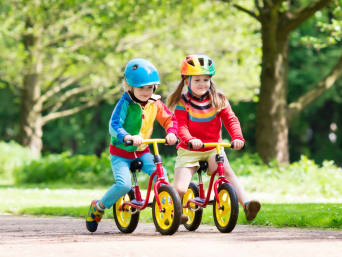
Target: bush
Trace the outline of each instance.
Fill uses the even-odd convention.
[[[29,162],[34,159],[34,157],[30,150],[20,145],[15,142],[12,141],[8,143],[4,142],[0,142],[0,178],[3,180],[13,180],[13,172],[16,167],[19,167]]]
[[[294,198],[299,197],[302,199],[316,197],[316,201],[326,198],[331,198],[339,199],[342,193],[342,169],[334,164],[333,161],[324,161],[322,165],[318,165],[314,161],[309,159],[305,156],[302,156],[300,160],[289,165],[284,165],[273,163],[273,162],[268,165],[264,164],[257,165],[253,164],[247,165],[240,164],[235,166],[232,164],[233,168],[239,176],[242,174],[248,174],[248,176],[243,177],[247,191],[252,192],[261,192],[275,195],[286,195],[291,196]],[[244,157],[248,160],[250,157]]]
[[[109,185],[113,183],[114,179],[112,173],[108,154],[102,154],[100,158],[99,158],[94,155],[78,155],[72,156],[68,153],[64,153],[62,154],[51,154],[38,160],[33,161],[27,165],[26,165],[15,170],[15,180],[17,184],[30,183],[52,183],[61,182],[69,184],[88,184],[96,186]]]

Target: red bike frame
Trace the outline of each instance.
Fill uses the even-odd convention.
[[[162,159],[159,153],[158,147],[158,143],[166,143],[166,139],[146,139],[148,140],[143,140],[142,144],[148,144],[152,143],[153,144],[156,169],[150,176],[147,191],[146,198],[143,205],[139,205],[135,204],[130,201],[125,201],[119,208],[120,211],[123,210],[126,205],[128,205],[134,208],[141,210],[145,209],[148,206],[150,194],[151,193],[152,183],[155,176],[157,176],[157,178],[153,188],[155,197],[156,197],[156,201],[161,212],[161,204],[158,193],[158,190],[161,184],[166,184],[166,185],[170,184],[165,180],[164,174],[164,170],[162,164]],[[135,185],[134,188],[135,196],[137,201],[141,202],[143,201],[140,190],[139,185]]]
[[[205,208],[208,204],[210,200],[210,196],[212,188],[214,186],[214,190],[215,198],[219,208],[220,208],[220,206],[218,194],[218,187],[223,183],[231,183],[229,180],[224,177],[224,159],[222,153],[221,155],[222,147],[225,147],[232,148],[232,145],[228,143],[204,143],[203,148],[216,146],[216,152],[217,150],[216,161],[218,166],[216,170],[212,173],[210,180],[208,189],[206,197],[205,194],[204,187],[202,181],[200,181],[199,186],[199,198],[201,199],[205,199],[203,203],[194,199],[189,200],[184,208],[189,208],[189,203],[193,203],[201,207]],[[218,175],[218,178],[214,181],[216,175]]]

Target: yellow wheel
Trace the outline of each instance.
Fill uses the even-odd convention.
[[[128,205],[125,206],[123,210],[119,210],[119,208],[123,203],[127,201],[131,201],[135,198],[133,190],[131,190],[125,195],[119,198],[117,202],[113,205],[113,214],[115,222],[119,230],[124,233],[129,233],[133,232],[136,228],[139,220],[139,211],[135,212],[137,210]]]
[[[187,215],[188,216],[188,220],[184,225],[184,226],[187,230],[192,231],[196,230],[199,226],[201,222],[203,212],[203,208],[199,207],[193,203],[189,203],[191,204],[188,206],[192,208],[183,208],[183,214]],[[199,196],[199,189],[196,183],[192,182],[189,185],[188,189],[184,195],[183,198],[182,202],[182,206],[185,206],[189,200]]]
[[[160,210],[155,197],[153,201],[152,211],[154,224],[155,224],[157,231],[164,235],[170,235],[176,232],[180,224],[181,210],[181,205],[178,193],[169,185],[162,185],[158,190],[158,194],[161,204],[161,210]]]
[[[231,185],[227,183],[223,183],[218,189],[218,195],[220,206],[219,208],[215,198],[213,209],[213,213],[215,224],[219,231],[225,233],[231,232],[234,228],[237,222],[239,210],[238,202],[237,197],[235,191]]]

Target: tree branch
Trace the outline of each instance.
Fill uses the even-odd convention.
[[[66,33],[64,34],[63,34],[52,40],[47,42],[43,47],[43,48],[48,47],[55,46],[62,41],[69,39],[75,39],[81,36],[73,33]]]
[[[59,72],[57,76],[55,76],[48,85],[47,87],[49,88],[53,86],[58,80],[59,79],[60,79],[67,70],[68,66],[67,65],[63,65],[63,67],[60,72]]]
[[[77,5],[77,10],[75,10],[76,15],[70,16],[70,14],[65,15],[66,19],[64,19],[62,23],[53,23],[53,25],[52,26],[48,26],[44,31],[45,34],[47,31],[48,30],[52,32],[53,33],[57,31],[60,31],[63,27],[67,27],[72,23],[84,16],[91,14],[91,10],[86,8],[87,7],[87,3],[83,3],[82,5],[78,6]]]
[[[56,119],[72,115],[81,111],[92,106],[94,106],[98,103],[100,99],[96,99],[96,100],[86,102],[85,104],[73,108],[66,110],[62,110],[64,111],[50,113],[42,118],[42,124],[44,125],[49,122],[55,119]]]
[[[51,102],[45,106],[44,105],[44,109],[46,109],[52,106],[51,112],[55,112],[69,99],[73,96],[89,91],[91,89],[97,88],[94,86],[87,86],[85,87],[81,87],[72,89],[68,91],[64,94],[59,97],[58,96],[57,102]]]
[[[254,3],[256,7],[259,12],[261,11],[261,8],[259,0],[254,0]]]
[[[318,0],[304,7],[299,9],[293,13],[289,12],[288,14],[289,20],[286,25],[284,29],[288,32],[292,31],[308,19],[317,11],[327,6],[333,0]]]
[[[342,72],[342,55],[341,55],[337,63],[328,75],[323,79],[313,88],[309,91],[300,97],[297,101],[290,104],[288,110],[288,119],[290,123],[296,115],[298,115],[303,109],[317,98],[328,89],[332,87],[338,78],[341,76]]]
[[[87,73],[76,77],[72,77],[66,80],[58,86],[54,87],[39,98],[39,101],[36,103],[38,104],[42,104],[50,98],[55,94],[59,92],[65,88],[80,80],[88,75],[90,73]]]
[[[130,37],[122,38],[124,39],[120,40],[115,50],[115,52],[119,53],[127,50],[131,48],[133,48],[133,46],[145,41],[148,39],[164,32],[164,30],[162,30],[158,31],[149,33],[146,33],[139,37],[133,37],[135,38]]]
[[[259,21],[259,22],[261,21],[260,16],[256,14],[256,13],[241,6],[237,4],[233,4],[233,5],[235,8],[248,14],[252,17]]]
[[[81,39],[74,42],[74,44],[68,49],[73,52],[77,50],[87,44],[92,42],[96,41],[97,35],[91,37],[90,36],[86,38],[82,38],[82,41]]]

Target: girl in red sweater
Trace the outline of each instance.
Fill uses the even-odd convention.
[[[243,148],[244,144],[244,140],[238,118],[235,115],[225,95],[217,91],[216,87],[211,78],[215,73],[215,69],[213,61],[207,55],[189,55],[184,60],[181,69],[182,79],[175,91],[171,94],[168,100],[168,108],[175,110],[175,114],[178,124],[178,135],[181,141],[178,147],[175,169],[174,186],[181,198],[186,192],[193,175],[199,167],[199,160],[207,160],[209,165],[209,172],[213,172],[217,167],[215,160],[216,149],[203,149],[202,144],[208,142],[222,142],[221,130],[222,122],[230,135],[234,144],[234,149],[239,150]],[[253,220],[256,216],[261,206],[258,200],[249,200],[242,186],[234,172],[230,166],[226,156],[224,153],[225,163],[224,161],[225,176],[233,185],[238,197],[239,202],[244,208],[247,220]],[[187,218],[184,214],[182,217],[182,223],[187,222]],[[187,146],[189,142],[192,144],[193,148],[189,150]],[[187,86],[187,92],[182,94],[184,86]]]

